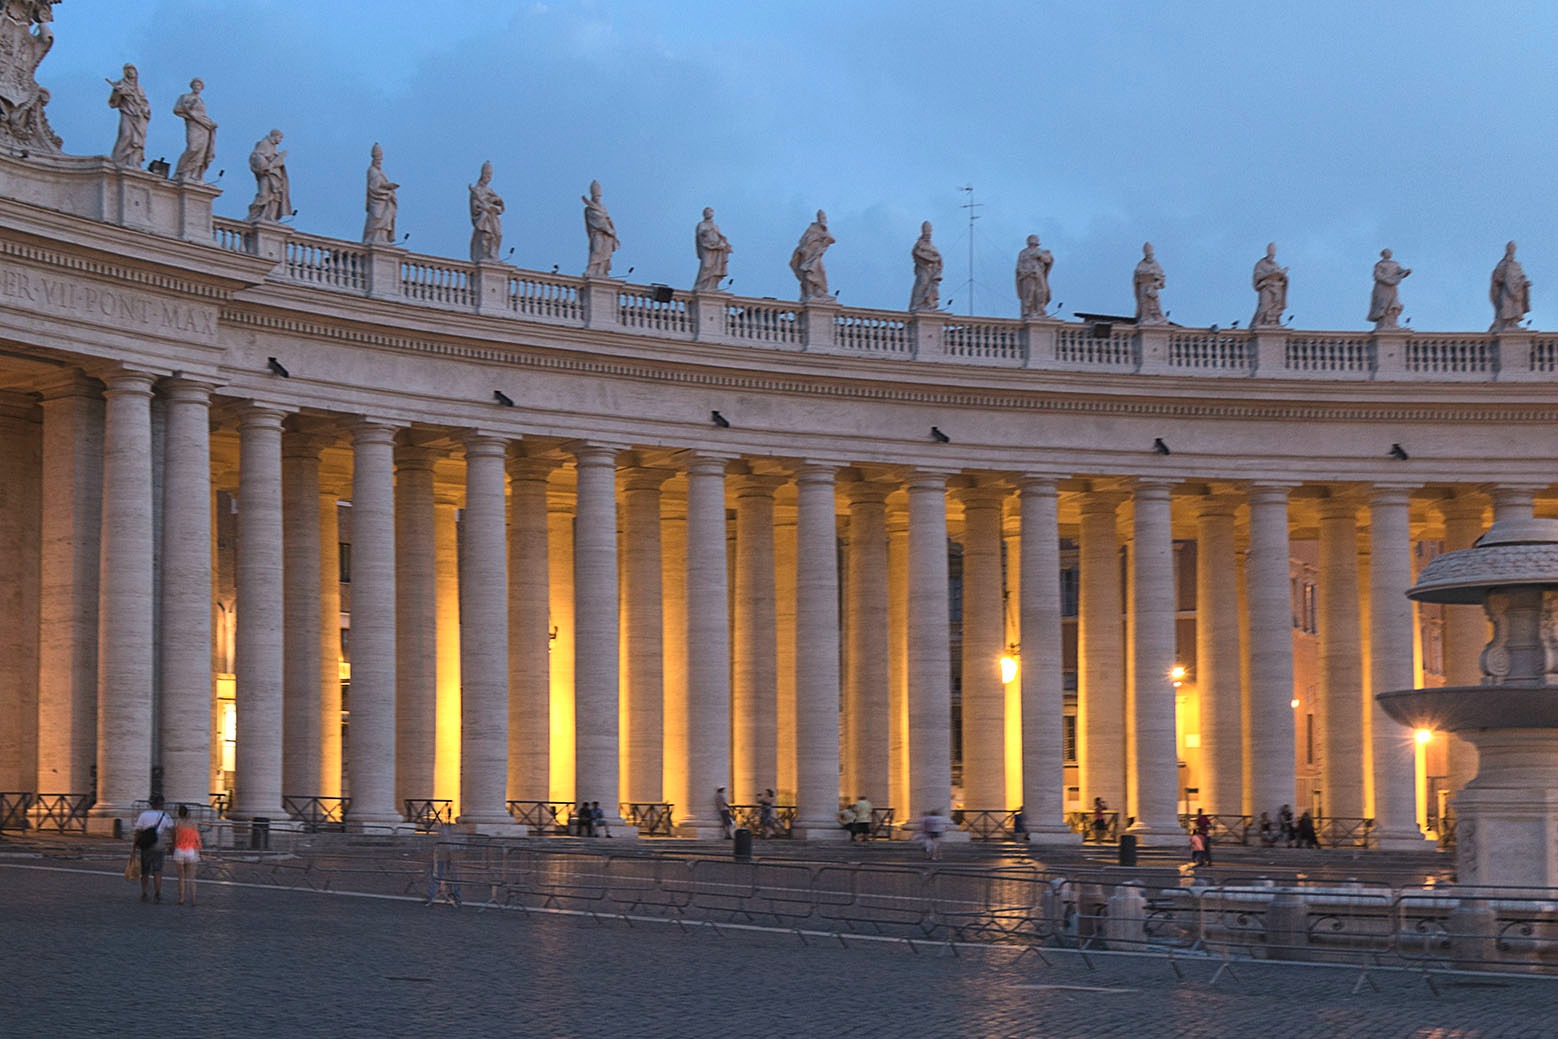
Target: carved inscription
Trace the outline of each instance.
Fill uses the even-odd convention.
[[[216,334],[216,314],[213,308],[158,299],[122,289],[108,289],[53,275],[13,269],[0,270],[0,299],[17,301],[34,309],[79,315],[95,322],[213,340]]]

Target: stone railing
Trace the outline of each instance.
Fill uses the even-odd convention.
[[[216,248],[274,259],[273,280],[442,309],[673,340],[885,359],[1069,372],[1320,380],[1447,381],[1541,380],[1558,371],[1558,335],[1519,330],[1509,333],[1422,333],[1405,329],[1376,332],[1193,328],[1166,325],[1140,328],[1126,318],[1068,322],[1055,319],[960,318],[944,311],[902,312],[840,306],[835,300],[796,302],[688,292],[661,286],[520,270],[505,264],[458,261],[302,234],[286,226],[215,218],[211,228]]]

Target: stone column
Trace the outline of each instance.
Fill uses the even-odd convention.
[[[164,796],[167,801],[206,804],[210,788],[211,718],[212,575],[210,428],[210,385],[180,379],[164,384],[166,408],[164,480],[162,606],[160,729]]]
[[[284,794],[323,796],[320,785],[321,683],[323,653],[321,577],[321,527],[317,510],[320,497],[320,451],[323,439],[295,430],[283,434],[281,463],[283,560],[283,730],[281,789]]]
[[[1063,661],[1057,480],[1053,477],[1027,476],[1020,479],[1019,626],[1022,737],[1023,801],[1029,838],[1034,843],[1076,844],[1078,838],[1065,822],[1063,720],[1064,710]]]
[[[908,652],[909,541],[907,509],[895,508],[888,512],[887,523],[889,666],[889,787],[896,820],[901,825],[914,817],[909,800],[909,773]],[[845,791],[847,796],[859,791]]]
[[[760,475],[747,475],[736,480],[736,541],[735,594],[733,600],[732,749],[733,799],[749,804],[777,782],[777,635],[774,602],[773,514],[775,489],[783,479]]]
[[[835,818],[839,797],[839,750],[840,648],[837,534],[834,469],[830,466],[807,464],[797,470],[797,527],[795,623],[796,699],[796,835],[809,840],[840,840],[844,835]]]
[[[1328,817],[1361,818],[1365,813],[1362,780],[1363,766],[1362,707],[1363,677],[1360,623],[1355,504],[1349,497],[1327,499],[1319,508],[1319,560],[1318,589],[1321,725],[1323,812]]]
[[[389,423],[368,419],[352,425],[353,445],[352,507],[352,583],[350,720],[348,758],[350,774],[351,805],[348,819],[353,828],[392,826],[403,821],[395,801],[396,637],[396,573],[393,460],[395,428]]]
[[[319,534],[319,637],[318,708],[319,712],[318,785],[320,797],[340,797],[343,786],[342,691],[340,668],[342,651],[341,626],[339,506],[340,497],[339,488],[321,487],[316,512]]]
[[[31,394],[0,390],[0,659],[8,662],[0,674],[0,786],[9,791],[38,791],[38,715],[39,567],[42,518],[40,486],[41,432]]]
[[[615,462],[617,448],[591,443],[575,445],[577,520],[575,526],[575,695],[576,799],[599,801],[609,825],[620,825],[619,743],[619,620]]]
[[[41,504],[39,638],[38,687],[38,771],[35,790],[41,793],[88,793],[93,787],[97,722],[99,563],[104,453],[104,405],[98,383],[73,370],[41,384],[43,421]]]
[[[685,500],[663,492],[661,496],[662,589],[663,603],[663,691],[662,788],[665,799],[673,805],[673,817],[678,819],[691,808],[687,770],[687,757],[689,750],[688,724],[687,569]]]
[[[439,452],[418,442],[422,435],[405,429],[398,436],[394,456],[396,629],[395,805],[403,809],[406,801],[431,799],[436,796],[438,617],[434,468]]]
[[[727,543],[724,486],[725,459],[695,456],[687,462],[686,576],[687,770],[687,804],[678,808],[679,828],[686,836],[711,837],[720,834],[720,821],[713,811],[716,787],[730,787],[730,648]]]
[[[1480,605],[1445,605],[1443,609],[1443,643],[1444,681],[1446,686],[1475,686],[1481,683],[1480,653],[1489,640],[1489,627],[1484,610]],[[1445,531],[1443,549],[1448,552],[1470,548],[1484,530],[1483,519],[1486,503],[1482,496],[1460,490],[1452,500],[1441,502],[1439,507]],[[1476,748],[1472,743],[1453,733],[1444,733],[1447,740],[1447,780],[1451,791],[1459,791],[1476,775],[1478,765]]]
[[[547,517],[547,477],[554,466],[549,462],[516,456],[509,459],[510,503],[509,534],[509,704],[508,799],[543,800],[549,799],[550,667],[549,565]]]
[[[850,508],[846,551],[848,611],[846,616],[847,660],[845,712],[848,735],[844,796],[853,799],[864,793],[874,804],[888,805],[890,798],[891,753],[890,710],[890,635],[886,501],[891,485],[864,482],[845,485]]]
[[[964,807],[975,810],[1005,810],[1014,806],[1006,804],[1005,775],[1005,692],[998,663],[1006,648],[1005,643],[1001,545],[1002,501],[1005,489],[975,486],[959,492],[964,512],[962,602],[962,744]]]
[[[1090,806],[1094,797],[1101,797],[1111,809],[1125,813],[1125,750],[1126,740],[1123,605],[1117,511],[1122,495],[1094,492],[1082,498],[1079,533],[1078,674],[1078,722],[1082,805]]]
[[[796,522],[787,517],[776,517],[774,528],[775,578],[775,614],[777,645],[777,780],[775,784],[781,802],[792,803],[797,796],[797,722],[796,707],[797,659],[796,620],[798,555]]]
[[[436,607],[436,652],[434,718],[433,797],[451,802],[451,811],[457,814],[460,809],[462,757],[462,643],[460,617],[460,536],[459,512],[462,500],[456,488],[435,486],[433,504],[434,579]]]
[[[1493,487],[1490,492],[1492,498],[1494,511],[1494,522],[1528,520],[1534,517],[1534,494],[1546,488],[1535,485],[1515,485],[1505,484]]]
[[[1200,503],[1197,517],[1196,592],[1196,684],[1200,701],[1200,733],[1203,769],[1199,781],[1202,805],[1209,814],[1240,815],[1244,806],[1241,674],[1237,571],[1234,535],[1235,501],[1227,496],[1211,496]]]
[[[623,714],[627,728],[623,759],[625,800],[632,803],[653,803],[662,801],[664,718],[663,686],[664,656],[662,612],[662,564],[660,520],[660,487],[670,474],[662,469],[634,468],[623,472],[623,529],[622,599],[624,623]]]
[[[506,808],[508,733],[509,657],[508,576],[505,469],[507,441],[503,438],[473,430],[465,435],[466,503],[462,526],[463,546],[459,586],[460,593],[462,712],[460,823],[482,832],[510,832],[516,827]]]
[[[1275,820],[1282,804],[1292,804],[1295,796],[1294,714],[1291,702],[1294,695],[1291,580],[1291,553],[1288,522],[1288,487],[1256,484],[1249,489],[1249,543],[1244,584],[1249,615],[1249,699],[1251,780],[1250,807],[1257,814],[1267,810]]]
[[[946,475],[935,472],[916,472],[909,477],[908,586],[908,677],[909,806],[910,817],[934,809],[949,811],[951,776],[950,747],[950,664],[948,648],[949,626]]]
[[[1370,501],[1370,588],[1371,688],[1373,693],[1410,689],[1415,686],[1414,645],[1415,607],[1406,594],[1413,584],[1408,489],[1376,485]],[[1424,837],[1417,826],[1415,804],[1415,746],[1412,733],[1392,721],[1371,695],[1365,709],[1372,715],[1372,741],[1375,835],[1381,848],[1421,848]]]
[[[549,783],[551,800],[575,802],[575,688],[574,495],[559,488],[548,495],[548,538],[550,581],[549,596],[551,627],[549,664],[550,682]]]
[[[1176,658],[1176,611],[1171,514],[1171,487],[1165,483],[1139,481],[1135,484],[1130,594],[1132,647],[1130,680],[1133,703],[1136,771],[1130,787],[1136,820],[1131,831],[1152,838],[1177,839],[1184,834],[1178,823],[1178,783],[1175,691],[1171,674]]]
[[[237,591],[235,799],[230,814],[238,819],[282,816],[282,759],[284,708],[284,585],[281,452],[283,411],[262,405],[250,405],[239,416],[240,457],[237,526],[236,587]],[[311,791],[285,791],[307,795]]]

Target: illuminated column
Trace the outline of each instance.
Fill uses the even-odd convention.
[[[343,777],[342,712],[339,510],[340,491],[334,487],[322,487],[317,501],[319,597],[319,616],[318,729],[320,736],[318,746],[318,792],[323,797],[341,797]]]
[[[1488,641],[1488,621],[1481,605],[1445,605],[1443,609],[1443,643],[1444,681],[1446,686],[1475,686],[1481,683],[1480,653]],[[1483,518],[1486,504],[1482,496],[1460,490],[1452,500],[1441,502],[1439,506],[1445,532],[1443,548],[1447,552],[1470,548],[1483,531]],[[1444,733],[1448,740],[1447,751],[1448,785],[1452,791],[1459,791],[1476,775],[1478,764],[1476,747],[1470,742],[1452,733]]]
[[[662,492],[660,522],[662,551],[663,637],[663,795],[672,805],[673,818],[678,819],[691,809],[687,756],[689,752],[688,724],[687,571],[687,523],[684,499]]]
[[[797,493],[796,615],[795,632],[796,686],[797,835],[812,840],[838,840],[844,836],[835,819],[839,796],[839,745],[840,649],[838,567],[834,469],[823,465],[802,465],[796,473]]]
[[[348,819],[354,827],[393,825],[403,821],[395,801],[396,579],[393,457],[395,428],[384,422],[365,420],[353,425],[352,518],[352,573],[350,725],[349,763],[351,803]]]
[[[1408,489],[1376,485],[1370,499],[1370,589],[1371,689],[1375,693],[1414,688],[1414,606],[1406,593],[1413,586]],[[1382,848],[1415,848],[1424,844],[1415,818],[1415,744],[1412,732],[1391,721],[1372,695],[1366,708],[1372,715],[1373,769],[1375,836]]]
[[[1320,680],[1320,704],[1323,714],[1323,812],[1329,817],[1360,818],[1365,814],[1362,780],[1363,764],[1362,706],[1363,676],[1359,604],[1357,533],[1354,503],[1348,497],[1323,501],[1319,511],[1319,574],[1318,589]]]
[[[0,712],[8,721],[0,727],[0,783],[8,790],[37,791],[38,762],[37,745],[38,724],[39,556],[42,519],[40,508],[40,427],[33,419],[34,402],[31,394],[0,390],[0,495],[7,506],[0,509],[0,658],[9,665],[0,669]]]
[[[774,527],[775,585],[774,597],[777,650],[777,780],[775,784],[781,802],[790,803],[797,797],[797,655],[796,629],[798,550],[796,524],[792,518],[776,516]]]
[[[975,810],[1005,810],[1012,807],[1006,803],[1005,774],[1005,692],[998,663],[1005,650],[1004,611],[1002,580],[1001,535],[1003,488],[973,487],[959,492],[964,512],[962,602],[962,744],[964,807]]]
[[[210,386],[186,380],[173,380],[162,388],[166,405],[163,530],[160,684],[160,757],[163,770],[163,796],[170,802],[206,803],[210,785],[211,725],[212,565],[210,431]]]
[[[608,824],[620,824],[619,748],[619,616],[615,448],[597,444],[579,444],[574,449],[577,479],[574,574],[575,606],[576,798],[600,802]]]
[[[657,469],[635,468],[623,472],[623,528],[622,596],[624,632],[623,716],[627,730],[623,744],[624,800],[634,803],[656,803],[663,799],[664,706],[663,697],[664,650],[662,612],[662,566],[660,516],[660,487],[670,474]]]
[[[908,518],[906,508],[893,508],[888,513],[887,524],[889,667],[889,740],[890,752],[889,775],[892,807],[895,811],[895,820],[901,824],[913,818],[909,803],[908,629]],[[848,797],[859,792],[845,790]]]
[[[519,800],[547,800],[549,795],[550,671],[549,563],[547,517],[547,478],[553,467],[549,462],[516,456],[508,461],[510,488],[509,545],[509,703],[508,798]]]
[[[38,681],[38,771],[35,790],[41,793],[90,792],[96,751],[98,654],[99,559],[104,459],[104,405],[98,383],[73,370],[39,384],[43,420],[41,504],[39,640]]]
[[[394,455],[396,625],[395,805],[435,797],[435,767],[437,714],[438,614],[435,531],[434,468],[439,452],[415,442],[418,434],[402,430]]]
[[[1199,780],[1201,803],[1209,814],[1237,815],[1243,812],[1243,753],[1237,565],[1234,538],[1235,500],[1225,496],[1211,496],[1201,503],[1197,518],[1196,587],[1196,685],[1200,700],[1200,735],[1203,769]]]
[[[316,510],[320,495],[320,451],[324,441],[305,432],[289,431],[282,436],[283,595],[284,623],[282,793],[320,797],[320,690],[322,645],[321,633],[321,529]]]
[[[1078,673],[1078,721],[1082,804],[1089,807],[1097,796],[1124,817],[1126,741],[1123,605],[1117,511],[1122,495],[1093,492],[1082,497],[1079,534]]]
[[[575,700],[574,495],[558,488],[548,494],[548,547],[550,566],[549,596],[551,624],[556,636],[551,637],[550,666],[550,694],[549,769],[550,800],[575,802]],[[560,482],[569,474],[559,469],[554,476]]]
[[[730,786],[730,646],[726,517],[724,489],[725,459],[694,456],[687,462],[686,580],[687,768],[687,805],[678,809],[679,827],[687,836],[711,837],[720,834],[720,821],[713,811],[716,788]]]
[[[1064,700],[1057,479],[1050,477],[1031,476],[1020,479],[1019,625],[1022,738],[1023,803],[1031,842],[1076,844],[1077,838],[1065,821],[1063,724]]]
[[[508,734],[509,660],[508,576],[505,460],[508,442],[501,437],[474,431],[465,434],[466,502],[462,525],[463,547],[459,585],[460,595],[462,712],[460,822],[485,832],[510,830],[515,825],[506,808]]]
[[[462,730],[462,644],[460,618],[460,545],[459,512],[462,498],[457,487],[435,487],[433,505],[434,572],[436,608],[436,653],[434,713],[434,756],[433,765],[434,797],[451,802],[450,809],[457,815],[461,808]]]
[[[1130,788],[1136,821],[1130,829],[1137,834],[1177,838],[1184,834],[1178,823],[1178,778],[1175,701],[1172,673],[1176,661],[1175,596],[1170,484],[1140,481],[1135,484],[1130,594],[1132,648],[1130,681],[1133,704],[1136,771]]]
[[[748,474],[736,480],[736,560],[733,604],[732,747],[733,799],[748,804],[777,782],[777,637],[774,601],[773,514],[775,489],[784,482],[781,478]]]
[[[874,804],[889,804],[892,736],[890,730],[890,632],[888,584],[888,541],[886,527],[886,501],[891,485],[863,482],[845,485],[850,510],[845,560],[848,566],[846,636],[848,641],[845,712],[848,741],[843,795],[852,800],[864,793]]]
[[[1292,613],[1290,572],[1291,560],[1288,519],[1288,487],[1256,485],[1249,489],[1249,546],[1247,555],[1245,589],[1249,618],[1249,687],[1251,807],[1256,814],[1267,810],[1275,820],[1281,805],[1293,803],[1295,787],[1294,739]]]
[[[909,812],[916,815],[933,809],[949,810],[951,780],[950,743],[950,682],[946,475],[933,472],[916,472],[909,478],[908,587],[908,668]]]

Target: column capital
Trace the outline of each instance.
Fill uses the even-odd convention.
[[[753,474],[749,473],[732,478],[736,498],[772,498],[776,490],[790,482],[789,476],[766,474]]]
[[[837,481],[838,466],[832,463],[812,461],[803,461],[796,464],[792,470],[794,480],[798,486],[804,484],[816,484],[825,483],[829,485],[835,485]]]
[[[136,394],[151,398],[153,391],[153,387],[159,377],[155,374],[143,371],[117,367],[103,369],[98,374],[105,386],[104,396],[111,396],[125,394]]]
[[[1130,496],[1131,500],[1155,500],[1160,501],[1171,500],[1174,486],[1177,481],[1172,481],[1159,478],[1147,477],[1137,477],[1132,480]]]
[[[509,438],[483,430],[470,429],[463,432],[462,439],[466,458],[479,457],[496,458],[506,460]]]
[[[1361,503],[1357,494],[1349,491],[1319,500],[1315,504],[1317,514],[1320,519],[1355,518]]]
[[[351,436],[354,445],[363,445],[376,444],[393,447],[396,433],[400,427],[390,421],[380,418],[363,416],[355,419],[346,425],[346,430]]]
[[[288,428],[288,423],[283,424],[282,456],[284,460],[302,460],[319,462],[322,449],[331,442],[331,438],[313,433],[296,431]]]
[[[945,493],[948,479],[956,474],[955,470],[921,469],[917,468],[911,470],[904,474],[904,483],[911,493],[915,491],[935,491]]]
[[[64,368],[45,374],[34,382],[34,387],[44,402],[71,397],[82,397],[96,400],[101,396],[103,385],[100,380],[77,368]]]
[[[1058,491],[1058,484],[1070,478],[1070,474],[1066,473],[1027,470],[1019,472],[1013,477],[1013,481],[1019,491],[1025,490],[1030,486],[1040,486],[1047,485],[1053,487]]]
[[[1485,496],[1476,490],[1458,490],[1452,498],[1442,499],[1436,503],[1435,507],[1443,522],[1448,523],[1460,520],[1473,520],[1480,523],[1489,503]]]
[[[288,413],[286,409],[257,402],[246,402],[234,409],[238,427],[240,431],[248,429],[273,429],[279,432],[282,428],[282,423]]]
[[[1239,505],[1243,503],[1243,496],[1228,494],[1210,494],[1193,500],[1198,520],[1216,517],[1233,517]]]
[[[1111,491],[1085,491],[1080,498],[1080,511],[1083,516],[1096,515],[1105,515],[1112,518],[1116,515],[1119,505],[1128,500],[1129,495],[1123,492],[1110,490]]]
[[[843,495],[851,505],[880,505],[885,503],[890,494],[897,490],[897,485],[879,481],[864,480],[842,485]]]
[[[412,471],[431,471],[442,454],[440,450],[427,446],[398,442],[394,451],[394,460],[397,471],[403,470]]]
[[[510,449],[506,464],[510,481],[520,481],[545,483],[551,474],[557,467],[557,463],[548,459],[513,454],[514,445],[510,443]]]
[[[616,468],[617,458],[623,449],[620,445],[593,441],[577,440],[563,445],[564,449],[574,456],[577,465],[583,467]]]
[[[1298,485],[1278,482],[1259,481],[1250,483],[1246,488],[1246,498],[1251,507],[1258,504],[1267,505],[1281,505],[1285,507],[1289,502],[1291,491]]]
[[[213,392],[220,385],[211,381],[185,377],[177,375],[160,381],[158,388],[160,395],[169,403],[195,403],[209,406]]]
[[[999,508],[1011,493],[1008,487],[985,484],[961,488],[955,494],[966,510],[971,507]]]
[[[1492,499],[1495,509],[1512,505],[1530,505],[1537,494],[1545,492],[1549,485],[1534,483],[1492,483],[1483,485],[1478,488]]]
[[[1025,500],[1031,498],[1053,498],[1058,500],[1060,492],[1059,484],[1063,478],[1056,476],[1045,476],[1029,474],[1025,474],[1016,478],[1019,498]]]
[[[635,466],[621,469],[620,473],[622,490],[626,492],[647,491],[658,491],[664,483],[675,474],[667,470],[642,466]]]
[[[674,460],[682,465],[688,476],[718,476],[723,478],[731,461],[738,456],[687,451],[678,453]]]
[[[1419,484],[1373,484],[1369,492],[1369,508],[1394,505],[1407,506],[1410,502],[1411,492],[1419,487]]]

